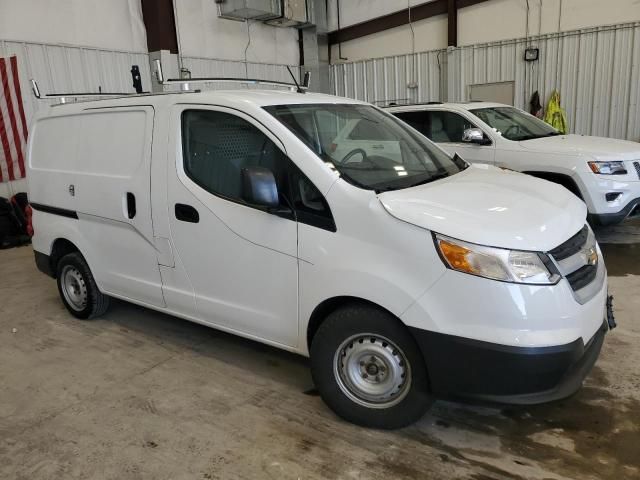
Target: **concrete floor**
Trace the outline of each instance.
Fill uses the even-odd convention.
[[[340,422],[315,394],[305,359],[191,323],[116,301],[106,317],[86,323],[73,319],[61,305],[54,281],[36,271],[30,247],[0,251],[0,479],[284,479],[566,479],[640,479],[640,243],[640,224],[630,224],[620,228],[598,232],[601,239],[618,244],[605,245],[619,328],[609,334],[601,357],[582,390],[572,398],[552,404],[527,408],[500,408],[439,401],[417,425],[393,433],[368,430]]]

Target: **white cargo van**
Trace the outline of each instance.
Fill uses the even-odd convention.
[[[437,395],[456,395],[510,403],[536,403],[564,397],[576,391],[597,359],[611,315],[605,266],[592,231],[586,224],[586,206],[561,186],[489,165],[470,165],[446,153],[387,112],[361,102],[324,95],[252,90],[139,96],[53,106],[41,111],[33,123],[29,146],[28,174],[35,229],[33,244],[38,268],[56,278],[61,298],[71,314],[84,320],[104,313],[112,296],[310,357],[313,378],[322,397],[339,416],[362,425],[386,428],[402,427],[418,419]],[[332,141],[357,122],[363,138],[351,151],[336,153]]]

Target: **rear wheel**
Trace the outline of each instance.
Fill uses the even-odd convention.
[[[100,292],[95,282],[94,278],[84,257],[77,251],[63,256],[58,262],[56,272],[58,288],[62,301],[69,312],[77,318],[82,319],[89,319],[102,315],[109,307],[109,297]]]
[[[388,313],[369,305],[354,305],[336,310],[323,322],[313,339],[311,347],[311,367],[314,381],[325,402],[340,416],[349,421],[363,426],[387,429],[399,428],[410,424],[419,419],[433,402],[429,393],[426,367],[418,347],[404,325]]]

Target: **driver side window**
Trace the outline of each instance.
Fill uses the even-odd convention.
[[[244,168],[257,166],[269,169],[274,175],[280,196],[280,207],[285,208],[294,208],[298,221],[329,230],[335,231],[335,226],[329,206],[322,195],[313,184],[274,142],[252,124],[237,116],[223,112],[208,110],[187,110],[182,113],[182,139],[184,168],[188,177],[202,188],[213,194],[238,203],[245,204],[242,189],[242,172]]]
[[[474,114],[484,122],[491,126],[498,132],[504,133],[505,132],[517,125],[517,124],[509,121],[509,118],[504,116],[505,115],[500,115],[496,112],[488,109],[483,109],[485,110],[474,111]]]
[[[285,187],[284,176],[286,169],[286,158],[281,150],[259,130],[243,119],[227,113],[207,110],[186,110],[182,115],[184,169],[188,176],[196,183],[209,192],[243,204],[242,197],[242,180],[241,173],[243,168],[257,166],[269,168],[273,173],[279,189]]]

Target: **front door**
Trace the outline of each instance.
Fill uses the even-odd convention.
[[[394,114],[422,133],[451,155],[457,154],[465,160],[471,163],[493,164],[495,159],[495,146],[466,143],[462,141],[463,131],[470,128],[478,128],[471,121],[456,112],[441,110],[428,110],[426,111],[400,112]]]
[[[298,286],[297,225],[291,214],[273,213],[248,205],[242,198],[242,169],[249,166],[262,166],[272,170],[280,188],[284,188],[284,172],[289,161],[279,140],[250,117],[231,109],[193,106],[177,106],[172,114],[171,145],[175,145],[175,161],[169,161],[168,182],[168,210],[172,244],[176,255],[176,263],[184,269],[194,293],[196,317],[207,324],[291,347],[298,343]]]

